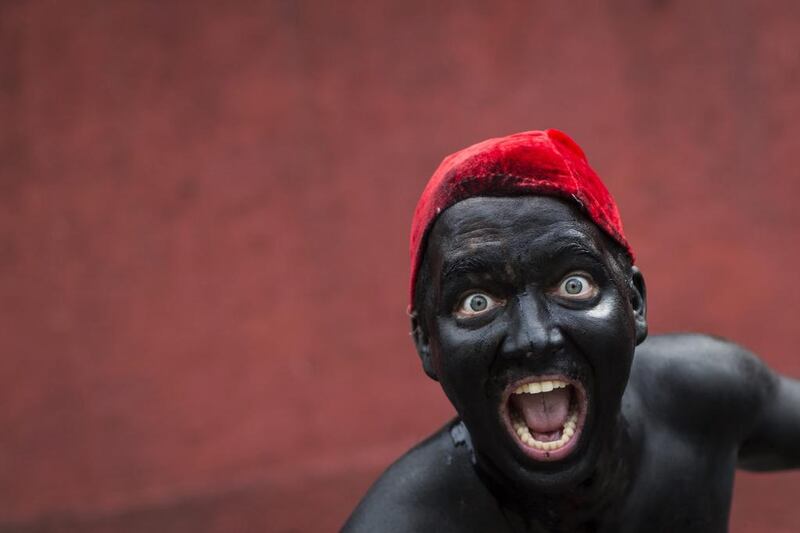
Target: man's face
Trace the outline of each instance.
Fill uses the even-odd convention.
[[[472,198],[454,205],[441,215],[429,236],[426,253],[430,284],[426,300],[420,303],[426,331],[418,343],[426,368],[440,383],[470,432],[477,453],[492,462],[515,486],[561,491],[578,483],[592,473],[600,453],[614,430],[636,343],[645,336],[643,285],[637,270],[625,272],[612,253],[610,240],[572,205],[551,197],[526,196],[510,198]]]

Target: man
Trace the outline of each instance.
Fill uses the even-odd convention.
[[[477,144],[445,159],[422,194],[412,226],[411,320],[414,340],[426,374],[440,383],[459,417],[402,457],[379,478],[347,522],[345,531],[423,531],[726,532],[735,467],[764,471],[800,466],[800,382],[774,374],[752,354],[732,343],[704,335],[647,336],[645,282],[624,235],[615,203],[577,145],[560,131],[522,133]]]

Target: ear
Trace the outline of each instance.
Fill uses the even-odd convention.
[[[433,368],[433,364],[430,347],[429,339],[427,333],[423,328],[416,311],[414,311],[409,314],[411,321],[411,335],[415,345],[416,349],[421,360],[424,372],[433,380],[438,381],[438,378]]]
[[[631,273],[630,300],[634,314],[636,334],[636,341],[637,345],[644,341],[647,336],[646,303],[646,287],[643,275],[637,266],[631,266]]]

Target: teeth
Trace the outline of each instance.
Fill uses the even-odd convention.
[[[572,411],[564,425],[560,439],[555,441],[547,442],[537,441],[532,435],[529,429],[523,421],[515,417],[513,418],[512,422],[514,430],[520,440],[528,446],[545,451],[550,451],[559,449],[566,445],[574,435],[576,430],[578,415],[578,411]],[[514,390],[514,394],[537,394],[543,392],[549,392],[553,390],[567,387],[569,383],[562,380],[543,380],[543,381],[527,383],[519,386]]]
[[[513,418],[512,423],[514,430],[522,442],[531,447],[545,451],[550,451],[559,449],[566,445],[574,435],[576,428],[578,415],[578,411],[573,411],[570,415],[563,427],[561,436],[558,440],[549,442],[544,442],[536,440],[532,435],[529,429],[524,422],[518,419]]]
[[[555,389],[568,387],[569,383],[559,380],[546,380],[539,382],[533,382],[522,385],[518,387],[514,390],[514,394],[535,394],[543,392],[549,392]]]

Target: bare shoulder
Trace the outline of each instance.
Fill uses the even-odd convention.
[[[722,338],[703,334],[670,334],[651,337],[637,348],[631,378],[631,382],[648,413],[685,428],[706,432],[710,429],[739,432],[748,429],[743,426],[755,417],[772,382],[768,368],[751,352],[737,344]]]
[[[471,531],[470,527],[490,519],[482,509],[482,502],[486,501],[488,494],[475,474],[471,464],[470,452],[465,445],[458,445],[451,434],[454,424],[450,423],[402,456],[386,470],[372,486],[352,514],[343,528],[343,532],[383,531]]]

